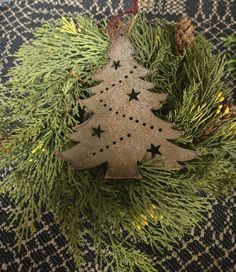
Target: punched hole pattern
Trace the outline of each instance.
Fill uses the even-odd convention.
[[[131,120],[133,120],[135,119],[131,116],[130,115],[129,120],[133,121]],[[144,127],[148,125],[144,122],[143,124],[142,122],[142,126],[144,126]],[[139,121],[138,118],[137,120],[136,118],[135,121],[138,125]],[[150,129],[152,129],[153,131],[154,127],[153,124],[152,126],[151,124]],[[161,132],[163,131],[162,128],[159,128],[158,131]],[[119,115],[119,112],[117,111],[114,113],[117,115]],[[124,118],[127,116],[124,114],[121,116]],[[103,104],[104,107],[107,107],[107,104]],[[109,111],[111,111],[114,109],[110,108],[109,107]],[[102,103],[103,101],[101,98],[100,102]]]
[[[132,121],[133,120],[137,123],[139,123],[139,121],[138,119],[134,119],[131,115],[128,119]],[[126,136],[129,138],[131,137],[131,135],[129,132]],[[142,123],[142,126],[147,126],[146,122]],[[117,144],[117,141],[113,141],[112,144],[115,145]],[[132,70],[130,70],[129,73],[132,74],[135,72]],[[119,140],[122,141],[125,139],[122,137],[120,137]],[[105,148],[108,149],[111,147],[108,145],[106,145]],[[105,151],[104,150],[102,147],[100,150],[101,153]],[[133,66],[133,69],[137,69],[138,68],[135,64],[135,66]],[[159,128],[158,131],[161,132],[163,131],[162,128]],[[152,125],[151,124],[150,129],[154,129],[154,126]],[[98,153],[95,152],[91,154],[94,156]],[[122,83],[123,81],[121,79],[117,82]],[[106,87],[105,90],[109,91],[109,87]],[[107,103],[103,104],[104,107],[107,107]],[[125,75],[124,78],[127,79],[128,77],[128,75]],[[116,84],[114,83],[110,86],[114,87]],[[120,113],[117,111],[114,113],[118,115]],[[122,117],[125,118],[126,116],[126,114],[123,114]],[[114,109],[110,108],[109,107],[109,111],[111,111]],[[104,93],[103,89],[100,93]],[[102,103],[103,101],[101,98],[100,102]]]
[[[117,144],[117,141],[113,141],[112,144],[115,145]],[[123,141],[124,139],[124,137],[120,137],[120,139],[118,140]],[[100,150],[101,153],[105,151],[102,147]],[[128,132],[127,137],[130,138],[131,136],[130,132],[129,134]],[[111,147],[108,145],[105,146],[107,150],[108,149]],[[93,152],[92,155],[94,156],[98,153],[95,152]]]
[[[134,71],[132,70],[131,69],[129,73],[132,74],[133,74]],[[124,78],[127,79],[128,77],[128,75],[125,75]],[[114,83],[110,86],[114,87],[116,84]],[[122,83],[122,80],[121,79],[117,82]],[[108,86],[107,88],[106,86],[105,90],[109,90]],[[135,69],[137,69],[137,66],[132,67]],[[104,93],[104,91],[100,91],[100,93]]]

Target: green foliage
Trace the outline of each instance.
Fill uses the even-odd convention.
[[[156,84],[154,91],[168,93],[167,107],[156,113],[165,119],[175,123],[185,133],[177,142],[199,151],[199,156],[195,161],[185,164],[185,168],[178,172],[158,168],[155,160],[145,163],[140,167],[143,179],[139,181],[104,181],[104,169],[100,167],[89,171],[70,171],[68,163],[55,158],[54,151],[65,150],[70,145],[67,136],[82,118],[78,98],[89,96],[89,87],[93,85],[91,77],[95,71],[106,63],[106,55],[110,43],[105,30],[105,22],[99,29],[91,18],[78,17],[73,20],[62,19],[39,28],[31,45],[24,45],[15,56],[20,63],[9,72],[10,79],[1,89],[1,96],[3,112],[0,128],[1,133],[6,139],[4,146],[5,153],[1,154],[1,167],[13,165],[15,169],[1,184],[0,193],[8,195],[16,204],[12,217],[12,225],[21,219],[15,231],[20,241],[28,237],[35,231],[34,222],[40,219],[43,204],[53,213],[68,241],[68,248],[73,254],[78,266],[83,258],[83,248],[86,242],[84,224],[89,225],[89,233],[97,253],[97,267],[107,266],[112,271],[133,271],[137,268],[141,271],[157,271],[146,255],[137,250],[137,244],[146,243],[155,250],[161,250],[163,246],[169,247],[193,226],[197,225],[209,207],[209,198],[205,194],[219,194],[226,193],[235,186],[236,177],[235,164],[236,158],[235,119],[226,120],[217,130],[204,141],[198,140],[203,131],[220,118],[219,106],[232,92],[223,80],[226,60],[219,54],[214,56],[211,52],[211,46],[204,37],[198,36],[192,46],[185,51],[183,56],[176,56],[173,51],[174,26],[161,21],[154,25],[148,24],[144,18],[139,18],[134,22],[129,36],[135,48],[137,61],[154,72],[148,79]],[[128,22],[134,19],[130,16]]]
[[[230,71],[234,73],[236,72],[236,57],[235,53],[236,47],[236,35],[233,34],[225,38],[222,38],[222,40],[224,43],[229,49],[228,58],[228,62],[227,62],[229,70]]]

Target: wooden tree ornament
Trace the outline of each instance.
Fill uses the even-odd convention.
[[[196,152],[179,147],[168,141],[170,139],[175,139],[182,134],[178,131],[172,129],[173,125],[156,117],[152,110],[160,109],[162,104],[166,99],[168,95],[161,93],[156,93],[148,91],[154,87],[153,83],[147,82],[140,78],[150,74],[149,70],[139,65],[133,58],[133,48],[126,34],[120,31],[119,35],[113,41],[108,56],[110,61],[104,68],[96,72],[92,79],[99,81],[103,81],[98,85],[91,88],[92,96],[86,99],[80,100],[81,105],[93,114],[90,119],[79,125],[74,132],[68,137],[73,141],[78,142],[78,144],[71,148],[58,154],[61,158],[71,161],[73,168],[82,169],[87,169],[95,167],[103,163],[107,162],[107,166],[106,179],[140,179],[141,177],[138,167],[138,162],[142,162],[160,155],[160,162],[165,166],[172,169],[180,169],[181,165],[177,162],[191,160],[196,157]]]

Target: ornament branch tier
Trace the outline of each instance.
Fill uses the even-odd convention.
[[[141,179],[138,167],[138,163],[160,156],[159,164],[172,169],[181,169],[179,162],[194,159],[197,155],[195,151],[185,149],[177,146],[168,140],[178,138],[182,133],[173,129],[174,124],[161,120],[152,111],[158,110],[166,100],[167,95],[162,93],[156,93],[149,91],[154,88],[154,84],[141,79],[150,74],[149,70],[139,65],[133,57],[134,51],[127,35],[121,34],[112,42],[108,55],[109,62],[105,67],[94,74],[93,80],[102,81],[100,84],[91,88],[92,96],[86,99],[79,100],[80,104],[93,114],[88,120],[76,127],[74,132],[68,137],[73,141],[79,143],[71,148],[57,154],[62,158],[72,162],[71,168],[85,169],[92,168],[107,162],[107,166],[106,179]]]

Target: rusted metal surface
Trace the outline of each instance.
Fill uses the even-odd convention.
[[[133,57],[133,49],[127,36],[123,32],[113,41],[108,56],[110,61],[104,68],[96,72],[93,79],[103,82],[90,89],[93,94],[90,98],[79,100],[86,110],[94,114],[89,119],[77,127],[75,132],[70,135],[70,139],[78,144],[58,155],[64,159],[71,161],[73,168],[84,169],[92,168],[101,164],[107,162],[107,171],[105,179],[137,179],[141,178],[138,167],[138,162],[143,162],[159,155],[161,164],[172,169],[178,169],[182,166],[177,161],[185,161],[194,159],[196,156],[196,152],[179,147],[168,141],[168,139],[177,139],[181,134],[181,132],[174,130],[173,125],[156,117],[152,111],[160,108],[168,95],[150,91],[155,85],[140,78],[148,75],[151,72],[138,64]]]

